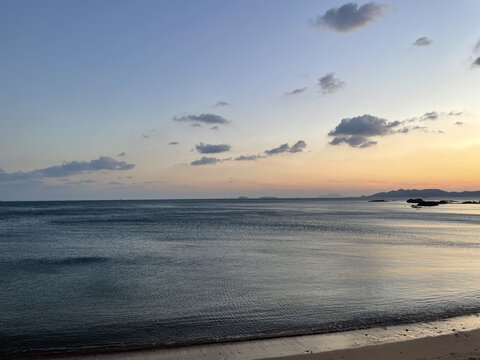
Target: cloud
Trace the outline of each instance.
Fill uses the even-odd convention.
[[[371,140],[370,137],[379,136],[384,136],[395,133],[402,132],[408,132],[408,128],[397,129],[399,126],[404,124],[404,122],[396,121],[388,122],[387,120],[366,114],[365,115],[349,118],[345,118],[341,120],[340,124],[336,126],[334,130],[330,131],[328,135],[333,137],[333,140],[329,143],[332,145],[338,145],[344,143],[348,144],[350,146],[363,148],[371,146],[377,143],[375,140]]]
[[[318,84],[321,89],[323,94],[330,94],[335,92],[345,87],[345,82],[337,78],[334,77],[335,73],[328,73],[328,74],[318,79]]]
[[[169,142],[168,145],[177,145],[180,143],[176,141],[171,141],[173,142]]]
[[[432,40],[427,37],[420,37],[411,45],[414,46],[418,46],[423,47],[428,46],[432,44],[433,40]]]
[[[72,181],[67,182],[68,185],[74,185],[79,186],[77,185],[94,184],[98,184],[98,182],[94,180],[88,179],[80,179],[82,180]]]
[[[229,123],[230,123],[230,121],[218,115],[206,113],[207,114],[193,115],[188,115],[177,117],[178,116],[173,117],[173,121],[184,122],[202,123],[209,124],[218,124],[225,125]]]
[[[219,101],[212,106],[214,107],[220,107],[227,106],[231,105],[231,104],[225,101]]]
[[[285,95],[296,95],[300,94],[304,92],[309,88],[307,87],[303,87],[305,88],[301,88],[295,89],[289,92],[286,92]]]
[[[384,4],[378,4],[374,2],[370,2],[358,7],[357,3],[347,3],[338,8],[333,8],[325,12],[325,14],[317,17],[316,21],[313,21],[313,25],[317,27],[326,27],[334,31],[345,33],[354,31],[373,23],[386,12],[388,5]]]
[[[199,153],[206,154],[210,154],[217,153],[226,152],[231,150],[231,146],[226,144],[220,144],[216,145],[212,144],[207,144],[201,143],[197,145],[196,144],[196,149]]]
[[[359,135],[354,135],[350,136],[338,136],[333,139],[330,143],[332,145],[338,145],[344,143],[345,143],[352,147],[366,148],[377,144],[377,141],[373,140],[371,140],[367,137]]]
[[[474,53],[476,53],[480,52],[480,41],[479,39],[474,47],[474,50],[473,48]]]
[[[336,128],[329,133],[329,136],[350,135],[375,136],[382,136],[392,132],[392,128],[401,124],[397,121],[393,122],[388,122],[387,120],[366,114],[365,115],[349,118],[345,118],[341,120],[340,124],[336,126]]]
[[[459,126],[463,125],[463,123],[464,122],[458,121],[453,124]]]
[[[478,40],[478,41],[474,47],[473,50],[473,56],[474,60],[472,62],[472,68],[480,67],[480,55],[479,57],[480,51],[480,40]]]
[[[119,153],[117,156],[120,157],[125,157],[126,155],[126,153],[124,152]]]
[[[351,118],[342,119],[335,129],[329,132],[328,136],[333,137],[329,144],[334,145],[346,144],[352,147],[363,148],[369,147],[377,144],[377,141],[372,137],[380,137],[397,134],[407,134],[413,131],[428,132],[438,132],[435,130],[430,131],[424,122],[437,120],[442,116],[451,115],[456,116],[461,114],[461,112],[455,112],[451,111],[450,113],[432,111],[427,112],[420,116],[400,121],[398,120],[390,121],[367,114]]]
[[[223,160],[212,157],[202,157],[201,159],[191,162],[191,165],[195,166],[204,165],[211,165],[216,164],[223,161]]]
[[[219,130],[218,126],[215,125],[215,126],[210,127],[211,130]]]
[[[238,157],[237,157],[233,160],[238,161],[252,161],[256,160],[260,158],[262,158],[262,156],[258,155],[246,155],[248,156],[243,155]]]
[[[431,111],[426,113],[421,116],[420,120],[424,121],[427,120],[437,120],[440,114],[439,113],[435,111]]]
[[[409,133],[410,131],[414,131],[416,130],[424,132],[427,132],[428,130],[429,129],[425,126],[421,126],[417,125],[416,126],[406,127],[401,128],[403,129],[397,130],[397,133]]]
[[[0,182],[19,181],[25,181],[46,178],[55,178],[64,177],[94,171],[102,171],[106,170],[117,171],[123,171],[132,169],[136,166],[133,164],[129,164],[124,161],[118,161],[110,157],[98,157],[100,158],[89,161],[80,161],[66,162],[60,165],[57,165],[41,169],[37,169],[29,172],[20,172],[8,173],[1,169],[0,170]]]
[[[269,150],[265,150],[265,154],[270,155],[274,155],[284,153],[296,153],[301,152],[305,149],[307,145],[303,140],[298,140],[291,148],[288,143],[283,144],[275,148]]]
[[[149,138],[151,134],[155,133],[156,131],[156,129],[152,129],[148,130],[145,134],[142,135],[143,138]]]
[[[451,111],[446,115],[451,116],[459,116],[463,114],[463,112],[458,112],[451,110],[453,111]]]
[[[299,140],[298,142],[293,145],[290,149],[290,152],[293,153],[303,152],[307,145],[303,140]]]
[[[201,159],[193,161],[190,165],[210,165],[215,164],[226,161],[253,161],[275,155],[285,153],[296,153],[303,152],[307,145],[304,140],[298,140],[294,145],[290,147],[288,143],[282,144],[277,147],[272,149],[266,150],[262,153],[257,155],[242,155],[235,158],[227,158],[221,159],[210,157],[202,157]],[[202,143],[196,146],[197,150],[201,153],[217,153],[225,151],[229,151],[231,148],[229,145],[224,144],[218,145],[202,144]]]
[[[265,150],[265,153],[269,155],[273,155],[282,153],[291,151],[290,150],[290,147],[287,142],[275,148],[269,150]]]

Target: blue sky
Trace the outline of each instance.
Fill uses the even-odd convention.
[[[407,159],[418,158],[440,167],[443,151],[458,152],[457,157],[473,156],[480,141],[478,127],[480,70],[471,65],[480,54],[475,47],[480,38],[479,1],[387,1],[370,4],[376,11],[345,33],[323,22],[315,26],[316,19],[349,3],[341,1],[10,1],[0,3],[0,128],[0,199],[224,197],[243,195],[316,196],[332,192],[352,195],[403,186],[417,186],[453,188],[480,188],[468,168],[456,168],[457,178],[434,177],[417,181],[413,175],[395,182],[397,172],[408,172]],[[396,130],[370,134],[355,146],[350,138],[332,146],[333,131],[342,119],[361,117],[358,124],[365,126],[365,113],[374,116],[378,125],[401,121]],[[104,158],[134,166],[111,165],[98,169],[83,165],[63,176],[50,177],[40,170],[71,163],[86,163]],[[202,114],[215,115],[229,121],[225,124],[172,120]],[[272,157],[265,152],[288,142],[289,149],[300,140],[308,145],[300,152],[283,151]],[[229,151],[209,154],[198,153],[197,144],[229,145]],[[428,112],[437,112],[437,118],[425,125],[420,116]],[[319,85],[321,77],[335,84],[329,93]],[[216,159],[200,167],[191,164],[205,157]],[[356,17],[365,2],[351,3]],[[427,38],[427,46],[411,45],[422,36]],[[255,161],[234,161],[241,156],[257,156]],[[363,169],[368,169],[373,179],[364,174]],[[417,117],[417,122],[404,122]]]

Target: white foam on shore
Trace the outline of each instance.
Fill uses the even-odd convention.
[[[85,355],[63,357],[63,359],[75,360],[108,360],[112,359],[125,360],[178,360],[197,359],[220,360],[253,360],[314,353],[376,345],[443,335],[480,329],[480,314],[452,318],[430,322],[414,323],[384,327],[323,334],[297,336],[278,338],[213,344],[197,345],[174,348]]]

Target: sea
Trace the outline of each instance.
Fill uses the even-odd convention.
[[[226,199],[219,200],[77,201],[53,202],[0,202],[0,355],[51,352],[159,347],[328,332],[431,320],[480,312],[480,204],[448,204],[430,208],[414,209],[404,201],[369,202],[364,199]]]

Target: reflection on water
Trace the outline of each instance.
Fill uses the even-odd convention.
[[[402,202],[375,203],[341,200],[199,200],[195,201],[130,201],[35,203],[0,203],[0,340],[3,351],[62,347],[147,345],[318,331],[436,317],[480,310],[480,205],[452,204],[417,210]]]

